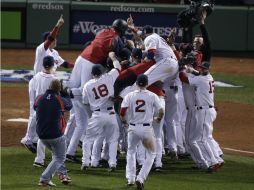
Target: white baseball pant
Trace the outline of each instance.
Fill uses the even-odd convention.
[[[135,126],[129,125],[128,132],[128,143],[127,158],[126,173],[126,177],[129,183],[130,182],[134,182],[136,177],[136,149],[139,142],[142,141],[142,142],[147,141],[151,144],[152,148],[150,148],[146,147],[144,143],[143,143],[146,148],[146,158],[144,163],[136,179],[143,183],[146,179],[150,171],[154,161],[156,154],[156,145],[154,132],[152,126],[144,126],[141,124],[136,124]]]

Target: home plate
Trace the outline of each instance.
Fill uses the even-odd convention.
[[[29,120],[28,119],[20,118],[15,118],[13,119],[9,119],[6,121],[13,122],[24,122],[28,123]]]

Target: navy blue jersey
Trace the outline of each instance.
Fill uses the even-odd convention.
[[[57,138],[63,135],[65,127],[64,115],[64,111],[68,111],[72,108],[72,104],[70,98],[64,98],[60,96],[57,92],[51,90],[47,90],[46,93],[37,97],[34,104],[34,108],[36,111],[36,121],[37,119],[36,131],[40,139],[52,139]]]

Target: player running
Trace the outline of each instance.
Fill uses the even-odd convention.
[[[140,75],[137,79],[137,85],[139,89],[134,91],[127,94],[124,99],[121,106],[120,116],[124,127],[128,128],[128,143],[127,160],[126,171],[127,185],[130,186],[134,185],[135,181],[136,180],[137,188],[141,190],[144,189],[144,182],[148,175],[150,171],[156,155],[156,145],[154,131],[152,125],[154,113],[159,110],[158,115],[155,120],[158,122],[160,122],[164,114],[164,110],[161,106],[158,96],[153,93],[146,90],[148,83],[148,77],[145,75]],[[145,161],[136,179],[136,175],[136,147],[141,140],[147,151],[147,156]]]

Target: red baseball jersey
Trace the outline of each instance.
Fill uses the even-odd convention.
[[[114,40],[117,40],[118,36],[116,32],[109,28],[107,29],[105,29],[97,34],[95,38],[87,48],[85,48],[81,54],[82,57],[91,62],[95,64],[101,64],[106,61],[109,52],[112,51],[113,44]]]

